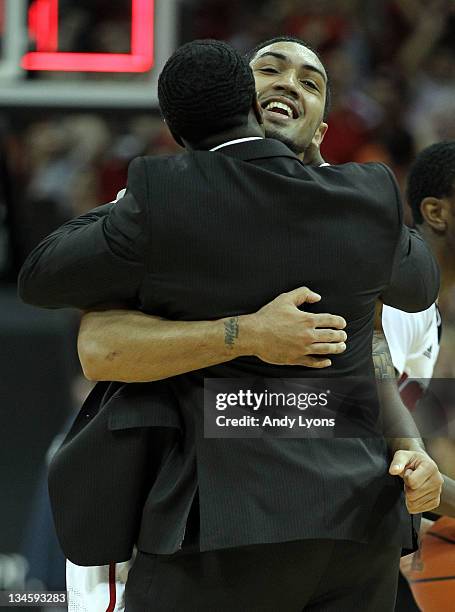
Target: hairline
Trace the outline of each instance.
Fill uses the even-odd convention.
[[[269,47],[277,44],[286,43],[294,44],[304,48],[314,54],[314,56],[318,59],[325,70],[325,65],[324,67],[317,52],[310,47],[306,45],[302,42],[300,42],[293,40],[276,40],[275,42],[271,42],[263,46],[256,50],[255,54],[250,58],[250,63],[255,60],[260,53]]]
[[[271,55],[271,56],[284,61],[291,62],[290,58],[286,54],[273,51],[266,51],[260,55],[258,54],[264,49],[261,49],[254,57],[250,62],[250,66],[252,62],[267,56]],[[323,69],[323,71],[317,67],[310,64],[301,64],[301,68],[302,67],[306,69],[317,73],[324,78],[324,82],[327,83],[328,77],[325,71],[323,64],[319,61]]]
[[[406,183],[406,198],[411,210],[414,224],[419,227],[425,224],[425,219],[422,213],[421,208],[422,204],[426,198],[433,198],[438,200],[447,199],[452,199],[455,195],[455,172],[449,186],[440,189],[436,188],[434,192],[423,196],[419,193],[417,198],[411,197],[411,192],[417,180],[415,177],[426,170],[428,170],[428,166],[437,161],[439,156],[444,152],[444,149],[451,149],[455,152],[455,140],[444,140],[431,144],[418,153],[410,169]],[[421,185],[417,185],[417,190],[422,191]]]

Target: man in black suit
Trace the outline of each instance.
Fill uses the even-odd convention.
[[[327,298],[328,308],[346,315],[351,348],[337,357],[329,376],[371,375],[371,339],[376,297],[402,308],[423,308],[433,300],[438,287],[431,275],[413,270],[409,252],[411,238],[401,226],[401,211],[394,182],[383,166],[312,169],[303,167],[289,149],[279,143],[262,139],[257,102],[251,104],[254,83],[231,49],[212,43],[212,50],[203,44],[181,49],[165,68],[159,89],[163,110],[173,132],[194,152],[188,155],[133,162],[130,169],[127,196],[94,222],[81,218],[44,241],[32,254],[21,275],[21,293],[34,303],[88,307],[100,303],[125,301],[159,315],[185,320],[225,316],[232,339],[242,334],[241,323],[229,314],[254,311],[269,298],[307,280]],[[391,610],[400,548],[410,540],[396,525],[402,513],[400,489],[388,480],[385,447],[381,440],[321,440],[314,446],[311,441],[205,440],[202,435],[201,395],[203,376],[308,376],[308,370],[267,365],[251,357],[171,379],[168,389],[176,396],[183,432],[183,464],[169,473],[147,500],[138,549],[155,555],[140,554],[134,569],[128,609],[146,610],[151,596],[155,609],[210,610],[236,609],[351,609],[355,601],[366,610]],[[205,553],[174,554],[181,546],[185,525],[198,488],[201,519],[198,548]],[[408,264],[420,291],[412,297],[389,287],[395,268]],[[229,97],[219,76],[222,65],[226,74],[236,74],[239,95]],[[151,583],[148,596],[140,592],[150,563],[162,587],[159,594]],[[217,87],[214,101],[197,78],[200,74]],[[345,267],[357,269],[356,279],[346,275],[336,255],[343,252]],[[237,478],[242,482],[240,498],[227,495]],[[345,554],[351,556],[350,577],[340,571]],[[336,221],[330,213],[342,199],[343,215]],[[377,247],[366,264],[364,256],[373,238]],[[293,104],[282,103],[299,117],[305,112]],[[224,153],[215,155],[203,150],[225,145]],[[223,183],[224,201],[213,186],[217,180]],[[375,527],[389,544],[374,542]],[[357,244],[349,240],[354,225],[359,228]],[[216,122],[206,102],[221,110]],[[147,186],[153,177],[159,178],[152,193]],[[311,555],[312,567],[301,565],[306,555]],[[369,568],[363,561],[375,551]],[[231,249],[233,234],[238,240],[237,249]],[[170,492],[169,474],[177,478]],[[279,575],[278,589],[269,580]],[[198,463],[197,482],[191,473]],[[220,551],[250,545],[248,549]],[[345,592],[356,584],[355,594]],[[242,586],[242,571],[248,584]]]

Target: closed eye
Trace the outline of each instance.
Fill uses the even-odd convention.
[[[317,85],[313,82],[308,80],[302,80],[301,83],[308,86],[313,89],[315,90],[319,90],[318,89]]]
[[[279,71],[274,68],[270,67],[267,67],[263,68],[258,69],[263,72],[270,73],[279,73],[277,72]]]

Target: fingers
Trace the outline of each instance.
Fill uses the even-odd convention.
[[[415,512],[425,512],[428,510],[433,510],[438,507],[441,502],[441,494],[439,490],[440,489],[428,491],[416,499],[413,499],[410,493],[405,490],[406,494],[406,503],[407,507]]]
[[[411,489],[417,489],[423,486],[425,482],[433,477],[438,477],[438,485],[440,479],[442,484],[442,479],[439,474],[435,463],[429,459],[425,460],[423,459],[414,470],[406,470],[404,476],[404,480],[407,487]]]
[[[407,495],[406,498],[406,504],[408,511],[412,514],[424,512],[433,510],[440,505],[440,495],[437,493],[431,492],[415,501],[409,500]]]
[[[395,453],[388,473],[394,475],[398,475],[404,479],[405,483],[409,488],[414,489],[422,487],[426,481],[432,477],[436,477],[443,483],[435,463],[429,456],[424,453],[410,451],[400,450]]]
[[[341,330],[345,328],[347,324],[345,319],[343,317],[330,314],[325,313],[321,314],[313,314],[314,320],[314,328],[328,328],[339,329]]]
[[[310,350],[311,354],[318,355],[339,354],[343,353],[346,349],[346,344],[343,342],[338,342],[336,343],[318,343],[312,344]]]
[[[413,453],[409,451],[400,450],[396,451],[393,458],[388,472],[392,475],[398,475],[403,476],[403,472],[407,465],[410,461],[413,456]]]
[[[346,332],[340,330],[330,329],[316,329],[314,332],[314,343],[341,343],[346,342],[347,338]]]
[[[303,357],[299,364],[304,366],[309,367],[316,369],[320,369],[325,368],[331,366],[332,363],[330,359],[319,357],[305,356],[307,357]]]
[[[284,294],[294,305],[299,306],[305,303],[315,303],[321,300],[321,296],[318,294],[312,291],[307,287],[301,287],[285,294]]]
[[[433,486],[423,487],[417,490],[410,489],[405,486],[406,499],[410,502],[417,504],[419,504],[423,501],[429,497],[435,497],[439,496],[441,488],[433,483]]]
[[[287,293],[282,294],[286,299],[291,301],[295,306],[299,306],[305,303],[314,303],[318,302],[322,299],[321,296],[307,287],[301,287]],[[346,321],[343,317],[326,313],[322,314],[312,314],[315,329],[316,328],[325,328],[344,329],[347,325]]]
[[[406,503],[409,511],[415,513],[423,512],[432,510],[438,507],[440,503],[443,479],[436,467],[428,478],[420,486],[412,488],[406,483],[410,478],[405,475],[405,485]]]
[[[439,506],[443,480],[435,463],[432,459],[423,452],[397,451],[394,456],[389,471],[390,474],[399,476],[403,478],[405,485],[406,503],[409,513],[418,513],[435,509]]]

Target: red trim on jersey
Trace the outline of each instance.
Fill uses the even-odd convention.
[[[113,563],[109,565],[109,605],[105,612],[114,612],[116,604],[116,587],[115,570],[117,564]]]
[[[407,376],[406,372],[403,372],[397,383],[398,385],[399,386],[405,382],[408,378],[408,374]]]
[[[414,379],[410,379],[406,373],[403,373],[398,382],[398,387],[401,398],[403,402],[409,411],[413,411],[416,407],[417,402],[423,397],[425,390],[421,383]]]

